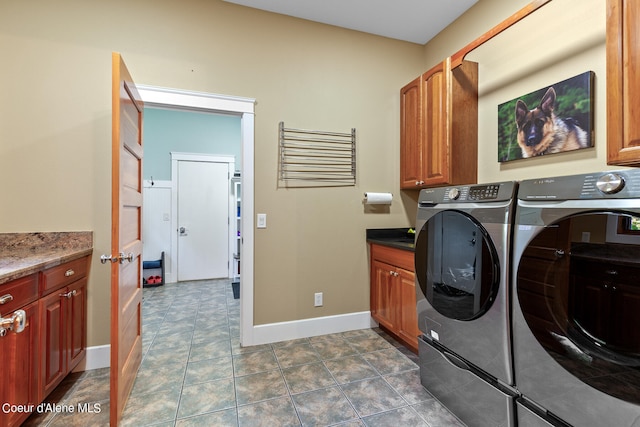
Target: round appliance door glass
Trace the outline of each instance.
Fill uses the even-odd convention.
[[[591,386],[617,398],[640,404],[640,228],[640,218],[629,213],[619,212],[592,212],[564,218],[549,225],[531,239],[522,254],[517,271],[517,293],[519,305],[530,330],[547,352],[565,369]]]
[[[467,321],[480,317],[489,309],[496,298],[500,280],[500,268],[496,250],[484,227],[472,217],[462,211],[446,210],[437,213],[427,221],[419,232],[415,247],[416,272],[417,280],[424,295],[434,309],[448,318]]]

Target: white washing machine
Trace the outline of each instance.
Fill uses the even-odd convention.
[[[515,395],[511,347],[509,279],[510,244],[517,182],[510,182],[424,189],[420,192],[416,226],[415,263],[418,322],[422,335],[419,339],[419,353],[422,384],[468,426],[514,426]]]
[[[518,393],[517,415],[520,427],[554,425],[640,427],[640,169],[521,181],[519,186],[513,240],[513,341],[515,377]]]

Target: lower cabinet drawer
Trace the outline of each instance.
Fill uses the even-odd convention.
[[[12,312],[36,300],[38,296],[38,277],[36,273],[31,275],[11,281],[0,286],[0,314],[7,316]]]
[[[58,289],[86,276],[88,271],[88,257],[84,257],[45,270],[41,273],[42,277],[41,283],[42,295],[46,295],[56,289]]]

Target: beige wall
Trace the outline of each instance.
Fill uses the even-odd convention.
[[[479,133],[478,178],[480,182],[513,180],[615,169],[606,165],[606,65],[605,60],[606,2],[602,0],[556,0],[549,3],[516,25],[469,54],[466,59],[479,62]],[[587,71],[593,71],[595,75],[594,135],[595,147],[576,152],[503,163],[497,161],[498,140],[497,123],[497,105]],[[485,24],[492,26],[502,21],[496,11],[509,9],[511,14],[527,5],[528,1],[483,0],[479,2],[466,14],[442,32],[425,47],[426,63],[431,64],[437,63],[448,49],[452,53],[463,47],[484,32],[482,28]]]
[[[89,289],[89,346],[109,342],[109,273],[96,259],[110,249],[110,225],[111,51],[121,52],[136,82],[144,84],[256,98],[255,145],[255,210],[268,213],[268,228],[255,234],[255,319],[257,324],[368,310],[368,278],[365,228],[410,225],[400,196],[396,198],[388,214],[366,214],[361,203],[364,191],[390,191],[398,196],[398,89],[422,68],[422,46],[335,28],[237,6],[216,0],[160,1],[149,0],[97,2],[67,0],[26,2],[4,1],[0,5],[0,50],[4,54],[0,83],[0,179],[14,185],[3,185],[4,202],[0,206],[0,232],[55,230],[94,230],[95,250]],[[279,120],[292,127],[342,131],[358,130],[358,170],[355,188],[286,190],[277,188],[277,129]],[[313,292],[324,291],[324,308],[313,309]]]
[[[154,1],[150,0],[95,2],[73,0],[24,2],[4,0],[0,4],[0,51],[4,53],[0,77],[0,170],[4,199],[0,207],[0,232],[71,230],[93,230],[95,251],[89,290],[89,346],[109,342],[109,273],[95,260],[110,249],[110,105],[111,51],[120,51],[137,83],[256,98],[255,145],[255,211],[268,214],[268,228],[255,231],[255,323],[260,324],[369,310],[367,249],[364,240],[365,228],[410,226],[414,222],[416,193],[398,191],[399,88],[436,62],[463,46],[527,3],[510,0],[484,0],[425,47],[236,6],[218,0]],[[291,127],[344,131],[357,128],[357,186],[333,189],[277,189],[277,126],[280,121]],[[495,160],[495,144],[489,135],[492,121],[487,119],[487,129],[481,128],[480,180],[490,180],[546,174],[556,162],[544,159],[501,169]],[[593,66],[598,76],[598,132],[604,132],[603,113],[604,56],[600,47],[595,46],[581,72]],[[370,213],[361,204],[364,191],[390,191],[395,200],[387,213]],[[579,158],[576,163],[590,169],[604,168],[603,137],[598,133],[595,154],[562,155],[563,160]],[[498,109],[491,91],[481,97],[481,116]],[[511,89],[500,97],[509,99],[524,87],[549,84],[535,81]],[[313,308],[313,292],[324,292],[324,308]],[[554,78],[575,74],[573,68],[561,66]],[[514,64],[504,59],[499,66],[507,69]],[[565,23],[566,15],[552,19]],[[597,10],[604,20],[604,5]]]

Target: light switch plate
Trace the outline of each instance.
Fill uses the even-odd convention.
[[[267,228],[267,217],[266,213],[258,213],[257,216],[257,228]]]

